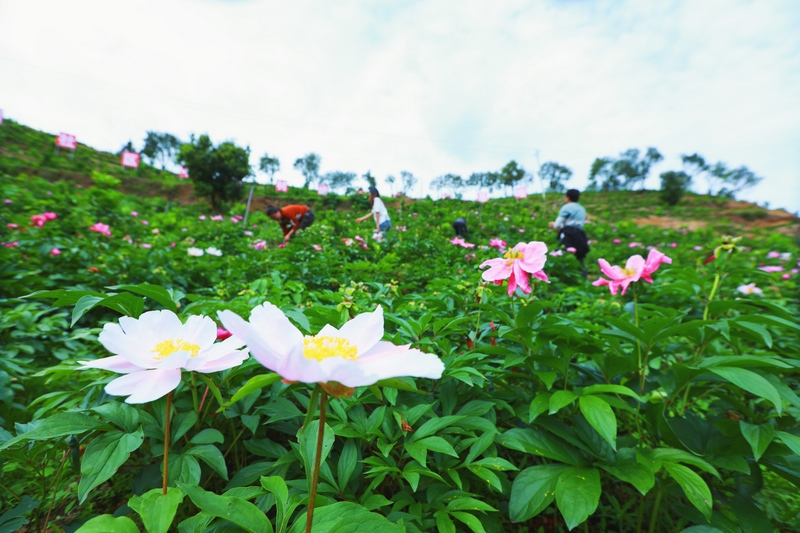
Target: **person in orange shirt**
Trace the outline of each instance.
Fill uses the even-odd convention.
[[[267,207],[266,213],[271,218],[279,223],[284,235],[283,243],[288,243],[297,230],[307,229],[315,220],[314,212],[308,206],[302,205],[296,205],[292,204],[280,208],[271,205]]]

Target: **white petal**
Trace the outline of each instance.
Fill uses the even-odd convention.
[[[181,327],[177,338],[187,342],[199,345],[202,350],[210,347],[216,339],[217,327],[215,323],[210,317],[198,315],[191,315]]]
[[[132,363],[127,359],[119,354],[114,356],[108,357],[92,361],[78,361],[81,365],[81,369],[90,368],[97,368],[125,374],[144,370],[145,369]]]
[[[125,400],[128,404],[149,402],[160,398],[176,388],[181,382],[181,373],[179,369],[159,370],[148,370],[127,374],[115,379],[105,386],[105,391],[109,394],[119,396],[130,396]]]
[[[197,356],[189,360],[185,368],[192,370],[207,363],[221,358],[243,347],[245,343],[236,336],[231,336],[224,340],[215,344],[203,351]]]
[[[235,336],[243,341],[254,358],[267,368],[273,371],[278,372],[287,357],[296,352],[297,356],[302,357],[302,335],[286,318],[280,310],[276,310],[285,322],[276,320],[277,327],[271,324],[268,317],[262,316],[262,320],[255,325],[245,321],[233,312],[225,310],[218,313],[219,318],[225,328]],[[280,338],[284,331],[291,336],[296,344],[287,343],[285,339]]]
[[[135,334],[127,334],[120,325],[112,323],[107,323],[98,337],[98,339],[105,348],[115,355],[121,355],[137,366],[144,368],[153,368],[155,362],[154,355],[151,351],[153,345],[142,341],[149,341],[151,338],[144,338],[136,337]],[[121,324],[125,318],[130,319],[126,323],[129,329],[135,332],[139,329],[134,319],[127,317],[122,317],[120,320]]]
[[[138,319],[140,328],[148,328],[156,338],[156,342],[166,339],[173,339],[177,338],[183,325],[177,315],[173,312],[169,310],[161,310],[157,311],[149,311],[142,314]],[[144,330],[141,335],[145,335]],[[120,323],[123,323],[121,318]]]
[[[365,374],[377,376],[377,379],[385,379],[393,377],[417,377],[435,379],[441,378],[444,368],[444,364],[438,356],[422,352],[416,349],[411,349],[406,346],[395,346],[387,342],[381,342],[369,353],[359,359],[359,364]]]
[[[247,350],[236,350],[214,360],[207,361],[202,365],[196,368],[186,368],[188,369],[203,373],[210,373],[225,370],[239,365],[245,361],[249,356]],[[193,363],[191,360],[189,364]]]
[[[297,381],[307,383],[312,383],[329,381],[330,379],[320,363],[315,359],[308,359],[303,356],[301,351],[294,356],[286,357],[275,371],[285,379],[292,381]],[[342,359],[337,357],[328,359]]]
[[[287,355],[298,348],[302,349],[303,343],[303,335],[289,320],[279,308],[270,303],[265,303],[251,310],[250,323],[264,341],[277,353]]]
[[[339,330],[339,334],[347,339],[358,348],[358,354],[362,354],[366,352],[376,344],[383,337],[384,331],[384,321],[382,307],[378,306],[374,312],[360,314],[348,322]]]

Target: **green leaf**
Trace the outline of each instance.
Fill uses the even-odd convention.
[[[78,320],[86,313],[106,298],[103,296],[97,296],[87,295],[80,298],[73,309],[70,327],[73,327]]]
[[[11,533],[18,530],[30,521],[24,515],[37,508],[41,502],[28,496],[22,496],[18,505],[0,515],[0,533]]]
[[[482,501],[468,497],[458,497],[448,502],[447,509],[450,511],[463,511],[467,510],[472,511],[497,511],[497,509]]]
[[[189,442],[191,444],[205,444],[224,443],[224,437],[220,431],[212,428],[207,428],[202,430],[191,438]]]
[[[349,481],[356,467],[358,455],[358,451],[354,440],[348,439],[345,444],[340,455],[337,466],[339,490],[343,492]]]
[[[211,444],[200,445],[194,446],[183,452],[182,455],[189,455],[197,458],[201,460],[227,481],[228,477],[227,467],[223,455],[217,447]]]
[[[632,485],[644,496],[655,485],[655,477],[653,472],[643,465],[633,462],[623,462],[619,461],[614,465],[604,464],[597,464],[602,468],[619,479]]]
[[[57,413],[41,422],[37,428],[6,441],[0,447],[1,451],[19,442],[30,440],[47,440],[64,436],[80,434],[99,427],[103,424],[92,417],[82,413],[76,412],[64,412],[62,413]]]
[[[170,311],[177,313],[177,307],[171,296],[167,290],[160,286],[147,283],[143,283],[136,285],[122,285],[106,287],[107,289],[117,291],[126,291],[138,294],[149,298],[157,302]]]
[[[673,479],[680,485],[690,502],[704,515],[707,520],[711,519],[713,502],[711,493],[709,487],[699,475],[687,467],[679,464],[668,462],[664,462],[664,467]]]
[[[759,461],[761,457],[773,440],[775,436],[775,430],[771,425],[767,424],[755,425],[740,421],[739,423],[742,434],[750,445],[753,451],[755,461]]]
[[[223,411],[238,401],[252,393],[271,385],[281,380],[281,375],[274,373],[270,374],[265,374],[254,376],[237,391],[229,401],[224,403],[220,402],[221,406],[217,411],[218,413]]]
[[[527,468],[518,475],[512,485],[509,504],[509,513],[511,521],[517,523],[525,521],[536,516],[548,507],[555,498],[556,484],[561,473],[569,467],[562,465],[545,464]]]
[[[206,374],[198,372],[194,374],[199,378],[208,386],[209,390],[212,394],[219,405],[223,405],[223,401],[220,390],[217,386]],[[219,408],[217,412],[220,412]]]
[[[631,397],[638,400],[640,399],[639,395],[628,387],[620,385],[608,384],[597,384],[584,388],[581,392],[582,395],[602,394],[604,393],[617,394]]]
[[[701,458],[682,450],[671,448],[658,448],[651,451],[652,458],[658,461],[666,461],[676,463],[685,463],[699,468],[704,471],[713,475],[720,480],[722,479],[718,471],[710,464]]]
[[[778,431],[777,435],[785,445],[791,449],[796,455],[800,456],[800,437],[794,435],[783,431]]]
[[[614,450],[616,450],[616,443],[617,423],[615,415],[613,411],[606,401],[596,396],[581,396],[579,399],[579,406],[582,413],[591,426],[605,439]]]
[[[236,525],[250,533],[273,533],[273,527],[270,521],[262,511],[253,504],[241,498],[221,496],[204,490],[196,486],[185,483],[178,483],[179,487],[189,496],[193,503],[205,513],[222,519]]]
[[[549,405],[549,414],[554,414],[564,407],[574,402],[577,397],[572,391],[562,390],[551,394]]]
[[[416,442],[431,451],[432,451],[446,454],[458,458],[458,454],[450,443],[441,437],[435,436],[430,436]]]
[[[91,519],[82,525],[75,533],[139,533],[139,530],[135,524],[130,518],[123,516],[119,517],[115,517],[109,514],[104,514]]]
[[[464,418],[464,416],[451,415],[442,417],[429,419],[413,432],[410,440],[417,441],[435,433],[440,430],[456,423]]]
[[[774,405],[779,415],[782,411],[782,402],[777,389],[764,378],[755,372],[741,368],[733,367],[715,367],[708,370],[714,373],[743,389],[755,395],[768,400]]]
[[[412,378],[387,378],[389,379],[380,380],[374,384],[376,386],[386,388],[393,388],[402,391],[420,394],[427,394],[427,392],[417,389]]]
[[[496,457],[487,457],[473,463],[471,463],[475,465],[479,465],[499,471],[514,471],[519,470],[518,468],[507,460],[502,458]]]
[[[311,476],[316,454],[316,445],[318,436],[319,424],[319,420],[314,420],[306,427],[301,428],[298,437],[301,455],[306,472],[310,491]],[[333,429],[325,423],[323,431],[323,443],[320,458],[320,465],[324,464],[333,446],[335,435]]]
[[[467,466],[467,467],[471,472],[484,481],[491,487],[499,492],[503,492],[503,486],[499,476],[489,469],[481,465],[473,463]]]
[[[456,533],[456,529],[455,524],[449,516],[447,512],[442,510],[438,510],[434,515],[436,522],[438,533]]]
[[[570,530],[582,523],[597,509],[601,493],[600,476],[599,471],[593,468],[584,468],[572,467],[563,471],[559,476],[556,487],[556,499],[557,505],[567,525]]]
[[[563,445],[547,434],[543,432],[529,428],[513,428],[497,436],[496,440],[499,444],[508,448],[544,457],[564,463],[573,464],[577,463],[577,458],[570,453]]]
[[[528,423],[532,423],[537,417],[549,410],[550,399],[551,395],[550,393],[540,393],[532,400],[530,406]]]
[[[423,446],[420,442],[409,441],[404,443],[404,448],[411,457],[422,465],[426,465],[427,459],[427,448]]]
[[[116,473],[119,467],[126,462],[131,453],[140,447],[144,439],[143,431],[140,427],[136,432],[127,434],[119,431],[111,431],[92,440],[86,448],[81,464],[81,477],[78,487],[79,502],[83,503],[91,490],[108,480]]]
[[[294,506],[290,510],[288,488],[283,478],[276,476],[262,476],[260,479],[261,486],[266,490],[275,496],[277,509],[276,518],[276,524],[279,532],[284,531],[288,520],[287,510],[289,514],[293,512]]]
[[[105,420],[116,425],[125,432],[133,432],[139,424],[139,414],[136,408],[123,402],[112,401],[90,409],[99,415]]]
[[[169,487],[166,495],[162,495],[162,488],[153,489],[141,496],[134,496],[129,500],[128,505],[141,516],[144,527],[148,533],[167,533],[174,519],[178,507],[184,498],[184,494],[179,488]]]
[[[371,512],[362,506],[352,502],[339,502],[314,509],[312,528],[313,533],[405,533],[405,527],[391,522],[380,514]],[[306,524],[306,513],[302,513],[291,527],[288,533],[304,533]]]
[[[450,513],[451,516],[457,519],[469,527],[472,532],[476,533],[485,533],[485,530],[479,519],[470,513],[462,512],[455,511]]]

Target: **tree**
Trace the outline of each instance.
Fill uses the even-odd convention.
[[[368,187],[377,187],[377,183],[376,179],[373,175],[372,177],[371,171],[368,170],[362,177],[367,181],[368,185]]]
[[[265,153],[260,159],[260,162],[259,166],[260,170],[268,174],[270,183],[272,183],[274,175],[280,168],[280,163],[278,157],[272,157]]]
[[[320,179],[320,183],[324,183],[334,190],[349,189],[356,177],[356,174],[351,172],[334,171],[324,174]]]
[[[505,187],[512,187],[518,182],[522,180],[525,176],[525,170],[521,167],[513,160],[512,160],[502,168],[499,173],[499,182]]]
[[[126,151],[132,152],[136,151],[133,145],[131,140],[130,140],[124,145],[123,145],[118,154],[119,155]]]
[[[681,171],[669,171],[660,174],[661,183],[660,196],[662,201],[672,206],[677,205],[688,188],[693,178],[685,172]]]
[[[445,188],[449,188],[456,192],[462,189],[466,185],[462,179],[461,176],[453,174],[445,174],[434,179],[431,183],[431,188],[438,190]]]
[[[491,193],[494,188],[498,186],[500,178],[500,174],[497,172],[478,172],[476,173],[472,173],[466,182],[466,186],[479,188],[483,187],[488,189]]]
[[[305,156],[296,160],[293,165],[295,169],[301,172],[305,180],[303,187],[308,187],[319,180],[319,171],[321,159],[317,154],[310,153]]]
[[[728,197],[732,198],[744,189],[754,186],[763,179],[744,166],[734,169],[730,169],[722,162],[718,162],[712,165],[705,160],[701,155],[695,153],[690,155],[683,154],[681,158],[685,169],[693,178],[704,174],[709,186],[708,194]]]
[[[696,178],[705,173],[708,182],[709,188],[708,194],[713,196],[713,191],[716,179],[716,177],[711,173],[711,169],[709,165],[701,155],[694,153],[695,154],[688,155],[682,154],[681,157],[683,165],[685,170],[692,178]]]
[[[719,191],[719,195],[725,197],[734,198],[736,194],[747,188],[757,185],[763,178],[758,176],[744,165],[735,169],[729,170],[724,173],[722,177],[725,186]]]
[[[242,189],[242,180],[252,174],[249,159],[250,152],[249,148],[241,148],[230,142],[224,142],[215,147],[208,136],[204,134],[195,140],[193,135],[190,142],[182,145],[178,153],[178,160],[187,167],[192,181],[198,194],[209,198],[214,209],[219,209],[222,203],[241,197]]]
[[[389,184],[390,188],[390,194],[394,194],[393,188],[395,183],[396,179],[393,175],[390,175],[384,180]]]
[[[141,153],[145,156],[150,159],[150,164],[154,165],[157,159],[161,162],[162,171],[165,168],[167,160],[177,154],[181,147],[181,142],[178,138],[171,134],[148,131],[144,142],[144,146]]]
[[[635,184],[640,183],[642,188],[653,164],[664,159],[663,156],[654,148],[650,147],[640,159],[640,150],[633,148],[621,153],[619,159],[605,158],[596,158],[590,170],[588,190],[614,191],[619,190],[630,190]]]
[[[406,196],[412,190],[419,180],[410,172],[406,171],[401,171],[400,176],[402,183],[402,191]]]
[[[555,162],[547,162],[542,165],[538,172],[539,177],[547,183],[547,192],[565,192],[566,188],[565,183],[572,177],[573,173],[568,167],[559,164]]]

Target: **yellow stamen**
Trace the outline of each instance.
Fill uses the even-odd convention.
[[[200,349],[199,345],[178,339],[167,339],[156,344],[152,352],[156,354],[156,360],[161,360],[178,351],[186,351],[190,352],[190,357],[196,357],[199,353]]]
[[[635,273],[636,272],[635,269],[630,268],[622,268],[622,272],[625,277],[632,277]]]
[[[305,336],[303,354],[308,359],[315,359],[318,361],[331,357],[341,357],[345,359],[352,360],[358,359],[357,350],[356,346],[351,344],[349,340],[343,337],[319,336]]]
[[[511,267],[515,260],[524,258],[524,254],[520,251],[512,249],[506,252],[503,256],[507,261],[507,267]]]

